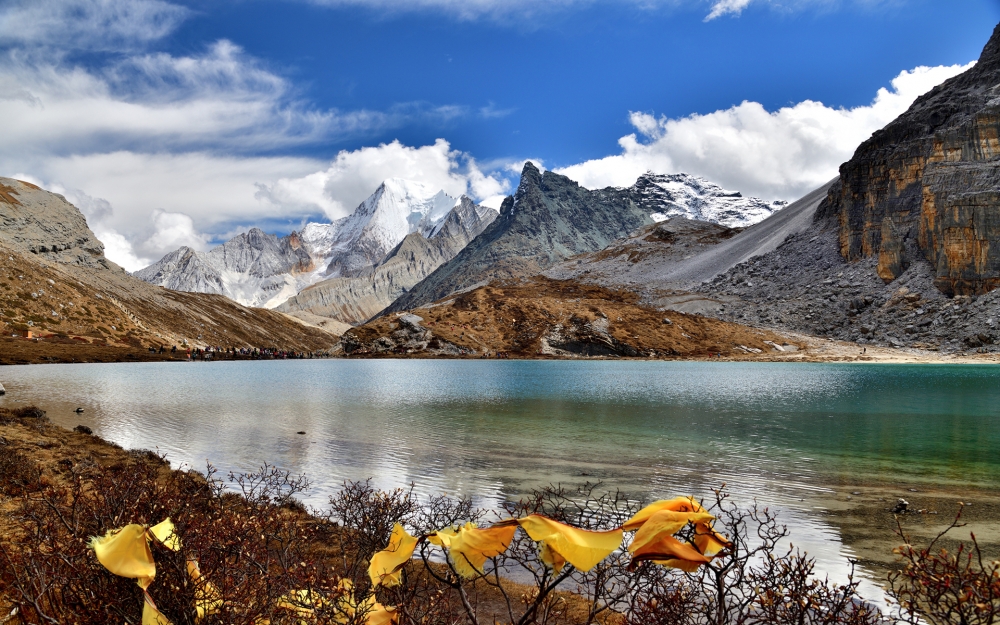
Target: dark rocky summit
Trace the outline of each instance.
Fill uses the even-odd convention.
[[[392,304],[386,311],[406,310],[430,303],[455,292],[496,279],[518,278],[535,275],[559,261],[574,255],[603,249],[617,239],[626,237],[641,226],[653,223],[649,209],[637,202],[632,189],[607,189],[591,191],[564,176],[551,172],[542,173],[529,161],[524,167],[516,194],[504,201],[498,218],[453,259],[439,268]]]
[[[909,110],[861,145],[851,160],[840,167],[841,178],[818,211],[818,219],[829,218],[837,222],[840,253],[850,261],[876,257],[878,277],[889,283],[899,278],[916,258],[925,258],[931,265],[934,286],[947,295],[983,294],[1000,286],[1000,197],[1000,29],[998,25],[975,67],[945,82],[917,100]]]

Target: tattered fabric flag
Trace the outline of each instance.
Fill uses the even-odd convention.
[[[148,542],[154,539],[173,551],[179,550],[181,545],[173,524],[169,518],[150,528],[135,523],[116,530],[109,530],[103,537],[93,537],[89,544],[101,564],[114,575],[135,579],[144,592],[142,625],[170,625],[169,621],[156,607],[147,589],[154,580],[156,572],[155,562]]]
[[[706,563],[729,544],[725,538],[713,530],[711,522],[716,518],[707,512],[701,504],[689,497],[680,497],[675,499],[655,502],[645,507],[622,526],[626,529],[637,529],[629,548],[633,556],[633,564],[646,560],[662,565],[691,572]],[[672,535],[690,523],[695,526],[694,546],[679,541]]]
[[[334,618],[334,622],[343,625],[350,623],[356,623],[359,616],[364,616],[367,625],[396,625],[399,616],[396,607],[384,606],[376,601],[374,595],[370,595],[360,602],[356,600],[353,591],[353,585],[350,579],[344,579],[338,584],[341,594],[337,601],[337,612]]]
[[[557,561],[551,554],[556,554],[581,571],[589,571],[598,563],[620,547],[624,531],[620,529],[605,531],[593,531],[576,528],[537,514],[532,514],[515,520],[533,540],[544,543],[543,550],[547,549],[554,565]]]
[[[478,528],[475,523],[470,522],[457,529],[451,528],[440,530],[427,536],[428,541],[448,550],[449,559],[460,576],[468,579],[483,574],[483,567],[487,559],[498,556],[507,550],[517,529],[516,525],[498,525],[488,528]]]
[[[637,530],[643,525],[655,514],[662,511],[668,511],[686,513],[705,512],[705,510],[698,501],[692,497],[686,496],[667,500],[660,500],[652,503],[644,507],[631,518],[622,525],[622,529],[627,531],[632,530]]]
[[[213,614],[221,608],[223,603],[220,591],[209,581],[203,577],[197,559],[189,558],[186,562],[188,575],[195,587],[196,622],[200,622],[204,617]]]
[[[690,523],[707,524],[716,518],[706,512],[678,512],[667,510],[662,510],[652,515],[636,532],[629,547],[629,552],[635,552],[650,544],[658,542],[663,536],[672,536]]]
[[[390,587],[400,585],[402,569],[413,556],[418,540],[407,532],[400,524],[395,523],[387,548],[375,554],[370,561],[369,576],[374,587],[382,585]]]

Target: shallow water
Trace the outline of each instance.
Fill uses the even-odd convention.
[[[415,484],[422,493],[471,494],[483,506],[494,506],[537,485],[602,480],[609,489],[619,488],[640,499],[703,494],[725,482],[742,501],[754,497],[778,509],[793,531],[793,540],[817,556],[823,568],[837,575],[850,552],[814,509],[834,484],[878,481],[911,485],[994,487],[1000,477],[1000,367],[840,364],[377,360],[50,365],[1,368],[0,379],[9,392],[0,405],[34,403],[46,409],[54,422],[69,427],[83,422],[101,436],[127,447],[159,449],[175,464],[202,468],[207,458],[223,470],[253,470],[265,461],[309,476],[314,485],[305,499],[317,507],[345,480],[372,478],[382,488]]]

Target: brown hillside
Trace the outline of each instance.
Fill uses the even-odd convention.
[[[720,353],[725,357],[775,353],[777,349],[765,340],[780,346],[785,339],[773,333],[704,317],[672,312],[667,313],[641,305],[637,294],[568,280],[562,281],[537,277],[517,283],[495,283],[467,292],[445,301],[404,314],[388,315],[348,331],[342,338],[341,344],[346,354],[409,354],[433,356],[465,355],[480,356],[503,352],[522,357],[559,356],[613,356],[668,358],[709,357]]]
[[[38,348],[39,358],[20,356],[15,362],[34,362],[54,355],[59,362],[67,360],[63,352],[75,343],[80,345],[141,348],[188,344],[193,347],[213,345],[227,347],[274,347],[282,350],[315,351],[326,349],[336,342],[335,336],[285,315],[268,310],[245,308],[221,296],[175,292],[141,282],[113,265],[111,269],[85,267],[55,262],[33,254],[22,254],[0,243],[0,333],[7,337],[27,331],[57,339],[62,337],[67,347],[52,355],[53,347]],[[118,359],[112,355],[101,356],[105,351],[88,348],[80,352],[83,359],[92,360]],[[4,341],[0,346],[6,356],[21,348]]]

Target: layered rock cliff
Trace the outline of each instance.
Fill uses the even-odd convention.
[[[920,254],[931,264],[935,286],[947,295],[980,294],[1000,286],[1000,29],[998,25],[975,67],[921,96],[909,110],[861,145],[851,160],[840,167],[841,182],[833,187],[816,217],[836,220],[841,254],[850,261],[868,257],[877,257],[877,273],[886,283],[897,279]]]

